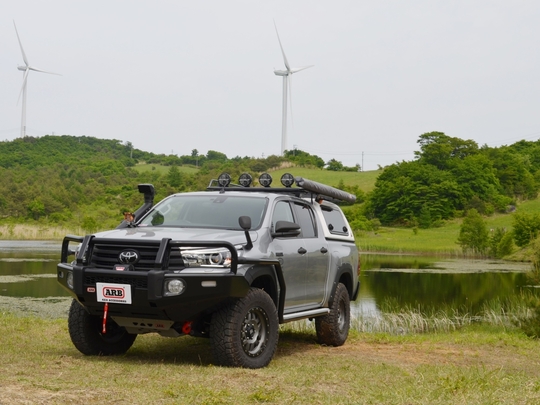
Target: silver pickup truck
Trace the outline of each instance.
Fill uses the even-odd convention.
[[[359,257],[352,230],[341,210],[332,200],[354,202],[355,196],[329,186],[287,174],[281,178],[283,187],[271,187],[272,178],[266,173],[258,177],[259,187],[253,187],[251,175],[243,173],[238,184],[231,184],[231,177],[225,173],[210,183],[207,191],[180,193],[169,196],[154,206],[154,187],[149,184],[139,184],[139,191],[144,194],[145,202],[134,214],[126,213],[125,219],[116,229],[82,237],[65,236],[62,247],[61,260],[57,267],[57,280],[74,298],[69,312],[68,327],[72,343],[85,355],[109,355],[125,353],[132,345],[138,334],[154,332],[169,337],[188,335],[210,338],[215,361],[218,365],[251,368],[265,367],[271,360],[278,344],[279,324],[304,319],[314,320],[318,340],[322,345],[339,346],[347,340],[350,320],[350,299],[355,300],[359,291]]]

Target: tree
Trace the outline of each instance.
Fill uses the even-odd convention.
[[[29,203],[27,207],[28,213],[28,214],[31,218],[36,220],[40,218],[41,216],[45,215],[45,207],[42,201],[38,198],[36,198]]]
[[[223,153],[211,150],[209,150],[206,156],[209,161],[226,162],[227,160],[227,156]]]
[[[463,249],[464,253],[471,252],[477,254],[485,254],[489,246],[489,234],[485,222],[476,209],[469,209],[460,228],[460,233],[457,241]]]
[[[540,229],[540,215],[536,214],[520,213],[516,213],[513,217],[513,234],[516,245],[520,247],[525,247],[533,240],[538,236]]]
[[[452,159],[462,159],[468,156],[478,153],[478,144],[472,140],[463,140],[459,138],[451,137],[441,132],[430,132],[420,136],[418,141],[421,151],[415,153],[417,159],[424,162],[435,166],[439,169],[449,169],[448,163]]]
[[[342,171],[344,167],[342,163],[343,162],[338,161],[335,159],[331,159],[326,163],[327,167],[326,166],[327,170],[334,171]]]
[[[458,190],[459,186],[453,179],[449,172],[440,170],[431,165],[415,161],[396,163],[386,168],[384,172],[380,174],[376,181],[375,186],[369,198],[368,208],[375,217],[379,218],[384,225],[399,224],[409,224],[419,217],[424,206],[429,210],[429,215],[432,222],[454,217],[456,209],[461,206],[463,202]],[[422,215],[428,215],[425,211]]]
[[[182,176],[180,172],[180,171],[176,165],[172,165],[174,166],[171,166],[167,174],[167,179],[168,183],[171,187],[178,188],[182,185]]]

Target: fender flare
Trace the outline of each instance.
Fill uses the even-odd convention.
[[[343,265],[337,270],[332,287],[331,293],[329,297],[329,305],[333,302],[337,286],[344,275],[348,279],[348,283],[344,283],[348,291],[350,299],[353,301],[355,301],[359,293],[359,280],[354,286],[354,281],[353,270],[349,263],[343,263]]]
[[[270,276],[274,282],[277,280],[278,289],[276,289],[277,297],[277,308],[279,323],[284,323],[283,316],[285,303],[286,287],[281,264],[277,259],[248,259],[241,257],[243,258],[238,258],[238,264],[250,264],[255,265],[246,270],[245,276],[246,280],[251,285],[254,280],[261,276]]]

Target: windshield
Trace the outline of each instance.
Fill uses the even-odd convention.
[[[255,197],[234,196],[209,194],[210,195],[175,195],[157,204],[138,225],[143,226],[192,227],[234,229],[241,229],[238,220],[241,215],[251,217],[252,229],[258,228],[261,224],[267,203],[267,198]]]

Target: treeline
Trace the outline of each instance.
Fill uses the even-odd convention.
[[[320,158],[299,150],[289,151],[283,156],[269,156],[263,159],[244,157],[229,158],[223,153],[210,150],[203,156],[195,149],[188,155],[179,156],[149,153],[135,148],[132,143],[115,140],[107,140],[84,136],[44,136],[39,138],[26,137],[0,143],[0,221],[38,221],[57,224],[81,224],[88,231],[115,226],[123,211],[136,209],[142,201],[135,185],[139,183],[153,183],[157,193],[156,200],[178,191],[203,190],[221,171],[228,171],[234,178],[244,171],[260,173],[274,167],[278,167],[284,162],[291,162],[298,165],[324,168],[327,164]],[[150,170],[141,172],[135,169],[135,165],[142,162],[170,167],[166,173]],[[183,171],[181,167],[187,165],[198,169],[192,174]],[[329,170],[337,170],[333,165]],[[342,165],[338,170],[346,170]]]
[[[431,132],[420,136],[418,142],[420,150],[415,153],[416,159],[412,161],[396,163],[386,168],[377,179],[374,190],[370,193],[365,209],[365,216],[376,218],[384,225],[394,225],[417,226],[421,228],[436,226],[442,221],[464,215],[466,211],[474,208],[479,214],[489,215],[495,212],[505,212],[512,209],[518,201],[537,197],[540,186],[540,142],[521,141],[509,146],[494,148],[483,146],[479,147],[476,142],[448,136],[441,132]]]
[[[359,171],[360,166],[347,167],[334,159],[326,162],[319,157],[300,150],[286,151],[283,157],[272,155],[265,158],[237,157],[230,158],[221,152],[209,150],[204,156],[195,149],[183,156],[150,153],[135,148],[131,143],[90,137],[58,136],[46,136],[38,138],[28,137],[0,143],[0,221],[38,221],[59,224],[82,224],[87,231],[115,226],[123,211],[136,209],[142,201],[134,185],[139,183],[155,184],[158,200],[174,192],[205,189],[211,179],[226,171],[234,178],[243,172],[255,174],[279,167],[285,163],[336,171]],[[481,215],[510,211],[520,200],[536,198],[540,187],[540,141],[521,141],[511,145],[497,148],[479,146],[476,142],[448,136],[441,132],[433,132],[420,135],[415,160],[395,163],[381,170],[373,190],[366,194],[356,186],[345,185],[336,174],[336,186],[357,195],[357,203],[344,209],[354,230],[374,230],[381,225],[420,228],[435,227],[452,218],[463,217],[472,209]],[[166,171],[155,170],[139,171],[135,165],[143,163],[168,166]],[[183,170],[187,165],[192,171]]]

